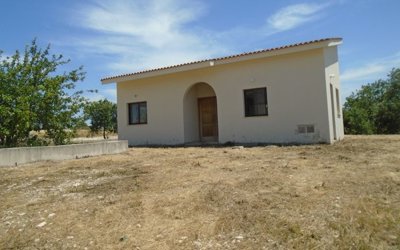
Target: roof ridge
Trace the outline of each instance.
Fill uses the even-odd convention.
[[[343,39],[339,37],[330,37],[332,38],[327,38],[312,40],[304,42],[297,43],[270,48],[252,51],[248,52],[244,52],[227,56],[206,59],[188,62],[174,65],[172,65],[161,67],[150,69],[138,71],[131,73],[127,73],[114,76],[105,77],[101,79],[101,81],[114,79],[115,78],[131,76],[145,73],[168,69],[173,68],[200,63],[210,61],[217,61],[222,60],[239,57],[243,56],[256,54],[273,51],[278,50],[295,47],[305,45],[321,42],[332,40],[339,40]]]

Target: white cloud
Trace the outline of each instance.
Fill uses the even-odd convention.
[[[6,61],[11,62],[11,59],[12,55],[6,53],[0,50],[1,54],[0,52],[0,61]]]
[[[99,93],[86,93],[84,96],[89,99],[90,102],[93,102],[98,101],[106,98],[105,97],[105,96]]]
[[[365,65],[361,67],[347,70],[342,74],[341,79],[344,81],[357,80],[361,80],[377,74],[382,73],[386,70],[384,65],[375,64],[371,64],[369,65]]]
[[[86,37],[78,39],[74,38],[65,41],[60,45],[69,46],[78,50],[76,55],[98,55],[104,63],[110,75],[131,72],[146,69],[165,66],[230,54],[236,52],[233,48],[245,38],[250,41],[264,38],[279,32],[295,28],[305,23],[318,19],[320,13],[327,5],[305,3],[301,4],[291,5],[279,10],[268,19],[267,25],[263,24],[258,27],[233,27],[229,30],[216,32],[199,28],[194,23],[201,20],[205,11],[205,5],[195,0],[190,1],[178,0],[116,0],[112,1],[100,0],[92,0],[91,4],[81,5],[71,14],[74,24],[87,30]]]
[[[400,68],[400,52],[397,53],[392,56],[390,56],[373,60],[372,59],[370,63],[355,67],[346,69],[344,69],[340,77],[342,84],[342,99],[348,96],[357,89],[358,89],[363,85],[373,82],[379,79],[385,79],[387,74],[389,73],[392,68]]]
[[[359,67],[352,68],[344,70],[344,71],[341,75],[341,80],[346,81],[351,81],[370,80],[373,78],[380,77],[384,74],[386,74],[394,67],[400,67],[400,52],[391,56],[374,60],[372,63],[366,64]]]
[[[104,94],[107,98],[107,99],[111,101],[116,102],[116,90],[115,88],[112,88],[108,89],[104,89],[99,92],[103,93],[104,93]]]
[[[101,89],[96,92],[91,92],[93,93],[88,92],[84,94],[85,97],[89,99],[89,101],[98,101],[104,99],[106,99],[112,102],[116,102],[116,89],[114,88],[104,88],[106,89]]]
[[[317,19],[320,15],[320,11],[327,7],[330,4],[319,4],[304,3],[298,4],[288,6],[281,9],[274,14],[267,20],[269,27],[276,31],[284,31],[292,29],[297,27],[303,24]]]
[[[82,7],[78,16],[80,26],[95,32],[95,35],[82,40],[75,40],[74,43],[84,48],[86,53],[97,53],[102,55],[106,54],[110,56],[108,67],[113,73],[120,72],[126,72],[170,65],[211,57],[224,52],[223,47],[213,42],[200,32],[196,33],[192,30],[187,30],[187,25],[202,15],[203,6],[199,3],[191,1],[189,6],[185,1],[175,0],[163,0],[131,1],[127,0],[105,1],[98,0],[93,4]]]

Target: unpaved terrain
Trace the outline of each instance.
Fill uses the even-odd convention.
[[[0,168],[0,249],[400,249],[400,136],[352,136],[334,145],[291,146],[283,147],[274,146],[243,148],[238,147],[146,148],[130,148],[128,153],[56,162],[43,162],[13,167]]]

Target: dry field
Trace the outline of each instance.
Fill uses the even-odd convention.
[[[245,148],[220,147],[216,148],[133,148],[122,154],[56,162],[43,162],[14,167],[0,168],[0,249],[400,249],[400,136],[348,136],[345,140],[334,145],[291,146],[283,147],[272,146]]]

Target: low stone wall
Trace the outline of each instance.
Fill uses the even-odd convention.
[[[26,147],[12,148],[0,149],[0,166],[8,166],[44,160],[59,160],[80,158],[106,154],[113,154],[123,152],[128,149],[128,141],[124,140],[118,141],[109,141],[80,144],[75,144],[56,146],[34,147]]]

